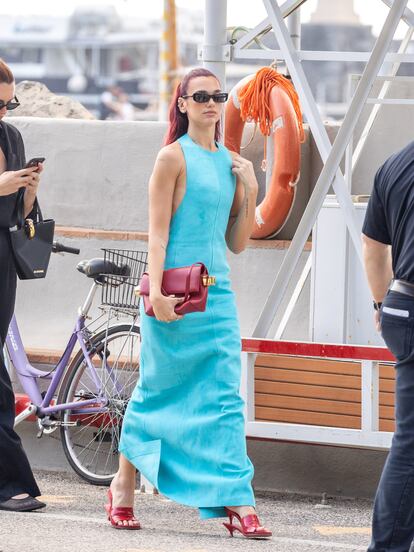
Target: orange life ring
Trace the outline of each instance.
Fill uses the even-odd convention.
[[[266,194],[262,202],[256,207],[255,226],[251,237],[257,239],[274,237],[283,227],[287,221],[292,210],[296,193],[296,185],[300,176],[301,144],[301,134],[297,114],[290,98],[283,86],[274,85],[270,91],[269,96],[269,106],[271,114],[274,158],[270,183]],[[246,122],[242,120],[240,109],[239,91],[256,75],[250,75],[243,79],[231,90],[225,113],[225,144],[228,149],[240,153],[243,130]]]

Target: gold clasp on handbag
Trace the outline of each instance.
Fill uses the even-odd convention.
[[[29,219],[25,219],[25,230],[27,235],[29,239],[33,239],[35,236],[35,228],[33,220],[28,218]]]
[[[216,284],[216,277],[214,276],[202,276],[202,281],[204,286],[206,287],[211,286]]]

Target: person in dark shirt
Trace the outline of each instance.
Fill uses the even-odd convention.
[[[2,352],[9,325],[14,309],[16,286],[16,272],[10,243],[9,228],[17,224],[17,205],[22,201],[25,216],[31,215],[37,191],[42,166],[24,169],[25,157],[23,141],[18,129],[4,122],[3,118],[9,109],[13,109],[19,105],[15,93],[14,77],[7,65],[0,59],[0,510],[29,511],[44,507],[44,503],[36,499],[40,492],[21,444],[20,439],[13,429],[14,419],[14,396],[10,378],[5,366]]]
[[[388,347],[396,358],[395,418],[396,428],[375,498],[372,527],[372,540],[368,551],[408,552],[414,539],[414,142],[410,142],[404,149],[390,157],[377,172],[363,227],[363,251],[365,270],[373,298],[376,325]]]

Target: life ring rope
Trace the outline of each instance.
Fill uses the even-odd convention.
[[[261,170],[267,171],[267,136],[272,136],[274,156],[273,167],[265,197],[256,209],[255,224],[251,238],[272,238],[284,227],[292,211],[297,189],[296,186],[300,176],[300,145],[305,139],[302,116],[298,96],[291,82],[271,67],[261,68],[255,75],[249,75],[240,81],[232,90],[226,109],[225,144],[230,149],[239,153],[241,149],[245,149],[252,143],[258,127],[264,137],[264,157]],[[245,122],[256,122],[255,129],[246,146],[241,146]]]
[[[240,88],[237,95],[240,103],[240,115],[243,121],[255,121],[259,123],[260,129],[263,135],[269,136],[272,130],[273,121],[270,100],[270,92],[274,86],[280,86],[286,91],[293,106],[296,114],[300,135],[300,141],[304,142],[305,138],[302,114],[298,96],[296,91],[290,81],[271,67],[264,67],[257,72],[256,75]]]

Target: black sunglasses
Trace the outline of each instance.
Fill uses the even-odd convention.
[[[183,99],[191,98],[197,103],[207,103],[211,98],[216,103],[223,103],[227,101],[228,97],[228,93],[222,92],[210,94],[201,90],[200,92],[196,92],[191,95],[182,96]]]
[[[13,110],[20,106],[20,102],[18,100],[16,96],[13,99],[8,101],[7,103],[2,100],[0,100],[0,110],[6,107],[7,110]]]

